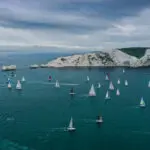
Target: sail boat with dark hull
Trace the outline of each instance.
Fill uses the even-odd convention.
[[[72,88],[71,87],[70,92],[69,94],[73,96],[74,94],[75,96],[74,88]]]

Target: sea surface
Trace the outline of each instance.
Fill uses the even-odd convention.
[[[12,90],[9,90],[6,83],[9,72],[0,72],[0,150],[110,150],[146,150],[150,149],[150,88],[148,88],[148,82],[150,79],[150,68],[136,69],[132,69],[126,68],[124,75],[122,72],[122,68],[98,68],[92,69],[88,68],[82,69],[58,69],[50,68],[30,70],[28,66],[33,63],[44,63],[53,58],[64,54],[54,54],[48,53],[46,54],[31,54],[17,55],[13,54],[5,56],[1,56],[1,64],[16,64],[19,68],[16,72],[16,77],[12,77]],[[110,78],[116,88],[120,88],[120,96],[116,96],[116,90],[110,92],[111,100],[105,101],[105,95],[109,85],[109,81],[105,81],[105,74],[110,73]],[[73,118],[76,130],[73,134],[66,131],[71,115]],[[23,85],[22,91],[17,91],[15,88],[17,80],[22,78],[23,75],[27,81]],[[92,84],[94,84],[97,97],[88,97],[89,90]],[[147,107],[144,109],[138,108],[142,95],[146,103]],[[97,125],[95,120],[98,115],[102,115],[104,121],[101,125]],[[73,98],[69,94],[70,90],[73,86],[76,94]],[[54,87],[55,80],[59,80],[60,84],[60,88],[58,89]],[[125,88],[124,83],[125,78],[128,80],[129,86]],[[99,90],[96,88],[99,81],[102,86]],[[48,75],[52,75],[52,81],[48,82]],[[117,80],[119,77],[121,81],[121,85],[117,85]],[[87,75],[91,78],[87,84],[86,79]]]

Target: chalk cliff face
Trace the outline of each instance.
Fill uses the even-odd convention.
[[[150,66],[150,49],[148,49],[143,57],[138,59],[138,58],[135,57],[127,54],[121,51],[116,49],[108,52],[101,52],[103,51],[90,53],[85,54],[68,56],[66,57],[60,57],[56,59],[49,62],[48,61],[47,67],[99,67],[97,66],[104,67],[111,67],[122,66],[135,67]]]

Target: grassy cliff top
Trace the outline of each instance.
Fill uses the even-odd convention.
[[[131,47],[129,48],[120,48],[119,50],[132,56],[134,56],[138,58],[139,58],[143,57],[147,49],[150,49],[147,47]]]

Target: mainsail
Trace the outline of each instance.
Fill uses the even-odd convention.
[[[105,99],[110,99],[109,91],[107,91],[106,94]]]
[[[110,90],[114,90],[114,87],[112,82],[110,82],[109,88]]]
[[[60,87],[60,85],[58,81],[59,80],[56,80],[55,87],[58,88]]]
[[[128,82],[129,81],[125,80],[125,86],[128,86]]]
[[[99,83],[98,82],[98,87],[96,88],[101,88],[101,84]]]
[[[16,89],[21,90],[19,89],[23,89],[22,88],[20,81],[18,80],[17,82]]]
[[[8,88],[11,88],[12,87],[10,81],[8,84]]]
[[[21,80],[23,82],[25,82],[25,77],[23,76]]]
[[[120,79],[118,79],[117,84],[120,84]]]
[[[150,88],[150,80],[148,83],[148,87]]]
[[[93,83],[89,92],[89,96],[96,96],[96,92],[95,91]]]
[[[119,89],[117,89],[116,94],[118,97],[120,94],[120,93]]]
[[[140,103],[140,107],[145,107],[146,105],[143,99],[143,98],[142,96]]]

